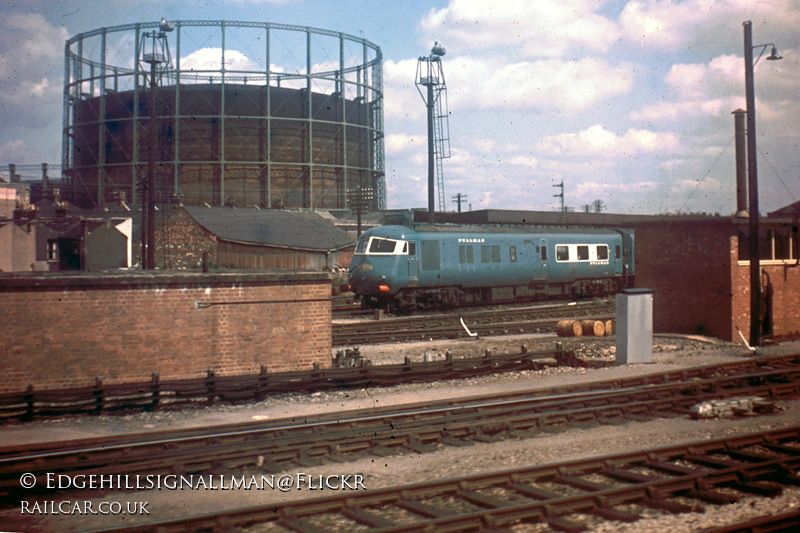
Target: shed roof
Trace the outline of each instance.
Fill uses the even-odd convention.
[[[187,213],[200,225],[221,240],[242,243],[312,251],[332,251],[354,246],[355,242],[348,234],[313,212],[247,208],[207,207],[183,206]]]

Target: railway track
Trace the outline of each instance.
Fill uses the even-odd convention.
[[[590,423],[615,423],[687,415],[692,404],[706,400],[751,395],[777,400],[800,396],[800,354],[691,369],[613,381],[589,383],[565,390],[557,388],[390,407],[334,413],[291,419],[169,432],[156,435],[146,434],[0,448],[0,494],[16,497],[21,474],[30,473],[38,477],[37,487],[44,487],[46,474],[96,475],[192,473],[255,469],[265,472],[279,472],[289,468],[357,458],[366,454],[383,455],[429,451],[444,446],[465,446],[475,442],[489,442],[512,437],[532,436],[544,430]]]
[[[747,435],[573,461],[494,472],[359,492],[349,492],[345,495],[284,503],[278,508],[271,505],[115,529],[118,533],[157,529],[161,532],[194,530],[221,531],[246,531],[255,525],[270,526],[271,531],[460,531],[482,531],[503,529],[519,523],[541,523],[557,531],[583,532],[600,521],[635,522],[653,510],[663,513],[701,512],[710,505],[726,505],[751,495],[773,498],[787,487],[800,487],[800,426]],[[772,524],[787,529],[800,525],[800,512],[794,511],[782,515],[763,517],[753,522],[762,527]],[[722,531],[742,531],[746,525],[730,526]]]
[[[593,318],[604,320],[613,319],[615,312],[615,302],[602,301],[598,303],[590,302],[571,304],[559,304],[491,309],[470,310],[457,313],[448,313],[345,322],[334,322],[332,329],[332,342],[334,346],[357,345],[405,341],[464,338],[469,336],[461,322],[462,318],[469,331],[483,336],[493,335],[554,332],[558,321],[567,318]]]

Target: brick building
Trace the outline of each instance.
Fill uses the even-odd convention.
[[[356,240],[331,221],[314,212],[291,210],[243,208],[180,206],[156,225],[156,265],[160,268],[173,269],[202,268],[204,254],[207,262],[219,267],[253,269],[286,268],[314,270],[331,270],[349,265]],[[136,250],[140,249],[141,243],[137,242]]]
[[[0,184],[0,272],[48,271],[69,270],[93,270],[126,268],[131,266],[132,221],[130,217],[112,216],[108,213],[100,213],[96,216],[89,216],[84,212],[59,201],[59,189],[47,189],[43,198],[34,204],[29,203],[31,192],[28,184]]]

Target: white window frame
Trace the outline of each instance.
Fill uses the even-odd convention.
[[[408,255],[408,241],[387,238],[383,237],[371,236],[363,253],[358,255],[380,256],[403,255]],[[371,252],[370,250],[375,240],[380,240],[390,242],[394,242],[395,246],[392,252]]]
[[[555,258],[557,263],[581,263],[604,264],[608,264],[611,259],[611,253],[609,245],[605,244],[589,244],[585,243],[567,244],[555,244]],[[589,249],[589,255],[588,259],[577,259],[578,255],[578,247],[586,245]],[[568,259],[564,260],[558,259],[558,247],[568,247]],[[605,247],[608,251],[606,259],[602,260],[598,259],[597,252],[598,247]]]

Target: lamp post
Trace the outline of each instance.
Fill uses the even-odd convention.
[[[751,306],[750,345],[755,347],[761,345],[761,297],[759,243],[759,212],[757,170],[756,130],[755,116],[754,67],[768,46],[772,47],[771,53],[767,60],[781,60],[773,43],[753,46],[752,41],[752,21],[743,22],[744,30],[744,54],[746,101],[747,155],[749,209],[749,246]],[[760,48],[760,53],[757,59],[753,62],[753,52],[755,48]]]
[[[148,132],[148,162],[147,177],[144,184],[142,219],[142,266],[145,271],[155,269],[155,189],[156,185],[155,172],[156,140],[156,107],[158,83],[160,76],[169,65],[171,61],[166,33],[174,30],[174,25],[162,19],[158,31],[145,32],[140,43],[140,48],[137,53],[139,61],[150,66],[150,89],[148,105],[149,109]]]

